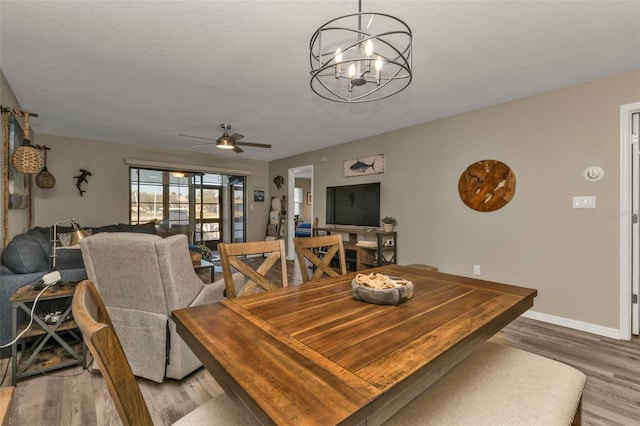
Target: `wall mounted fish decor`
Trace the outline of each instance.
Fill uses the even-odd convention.
[[[87,176],[92,176],[91,172],[88,171],[84,169],[80,169],[80,175],[72,177],[77,180],[76,181],[76,186],[79,191],[81,197],[82,195],[83,197],[83,193],[87,191],[81,189],[81,185],[84,183],[88,183]]]
[[[358,158],[344,161],[343,172],[344,177],[360,176],[373,174],[384,173],[385,164],[384,161],[384,154],[379,154],[371,156]]]

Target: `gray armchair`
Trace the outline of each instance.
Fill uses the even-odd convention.
[[[187,237],[183,234],[164,238],[158,236],[134,233],[101,233],[81,240],[81,249],[88,277],[97,287],[105,303],[134,374],[160,383],[165,378],[181,379],[202,365],[176,332],[174,323],[170,319],[171,310],[223,300],[224,283],[222,279],[210,284],[204,284],[195,273],[188,251]]]

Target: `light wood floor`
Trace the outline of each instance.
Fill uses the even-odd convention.
[[[640,339],[636,337],[630,342],[609,339],[524,318],[519,318],[491,339],[552,358],[573,366],[584,372],[588,377],[583,404],[583,424],[609,426],[640,426]],[[120,423],[112,402],[101,376],[82,371],[81,367],[72,367],[49,374],[18,381],[13,419],[13,425],[61,425],[111,425]],[[201,368],[181,381],[169,380],[162,384],[140,379],[139,383],[156,425],[168,425],[205,402],[210,398],[209,390],[218,386],[205,369]],[[301,281],[297,263],[288,262],[290,284],[296,284]],[[0,361],[0,380],[8,366],[8,360],[4,359]],[[10,366],[1,386],[10,385]]]

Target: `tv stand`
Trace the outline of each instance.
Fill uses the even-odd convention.
[[[359,228],[351,227],[329,226],[313,228],[313,236],[339,233],[348,235],[348,239],[343,241],[348,271],[358,271],[372,267],[380,266],[397,263],[397,231],[386,232],[378,228],[371,228],[363,227]],[[366,243],[357,244],[360,241],[365,241]],[[390,244],[386,243],[390,240]]]

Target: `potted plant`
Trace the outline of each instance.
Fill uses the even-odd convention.
[[[381,218],[381,222],[383,223],[383,228],[385,232],[392,232],[394,226],[397,225],[397,219],[393,217],[387,216],[385,216]]]

